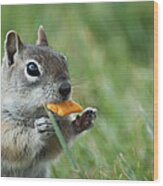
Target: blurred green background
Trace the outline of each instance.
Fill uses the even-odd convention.
[[[154,2],[134,2],[132,3],[107,3],[85,4],[23,5],[2,6],[1,12],[2,24],[1,32],[2,57],[3,55],[3,45],[6,32],[12,29],[18,32],[25,43],[35,43],[37,36],[37,30],[39,25],[43,25],[46,31],[49,41],[51,47],[67,55],[69,63],[69,68],[74,88],[73,98],[85,107],[92,106],[98,108],[98,115],[95,123],[95,127],[81,135],[73,144],[71,149],[83,173],[85,178],[94,179],[126,179],[149,180],[153,180],[153,79],[153,47],[154,21],[153,14]],[[51,176],[59,178],[80,178],[79,172],[75,171],[69,163],[66,156],[63,154],[51,165]]]

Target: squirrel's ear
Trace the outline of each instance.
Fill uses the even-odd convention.
[[[7,60],[9,65],[12,65],[14,62],[14,54],[20,51],[21,49],[22,47],[23,49],[23,44],[18,34],[14,31],[9,31],[6,35],[5,46],[5,50],[6,56],[8,60]]]
[[[41,25],[38,30],[38,38],[36,44],[36,45],[47,46],[48,46],[48,42],[47,39],[43,26]]]

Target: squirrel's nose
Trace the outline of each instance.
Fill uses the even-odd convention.
[[[59,88],[59,93],[62,94],[60,95],[64,97],[68,96],[71,90],[71,87],[70,83],[65,82],[64,84],[63,82]]]

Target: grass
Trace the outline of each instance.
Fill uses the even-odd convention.
[[[28,5],[2,6],[2,47],[4,42],[6,31],[13,29],[20,33],[24,41],[30,43],[35,43],[37,35],[36,32],[40,24],[44,26],[48,36],[50,45],[57,50],[63,52],[68,56],[69,68],[73,85],[73,98],[85,107],[92,106],[98,108],[98,114],[94,128],[84,133],[77,138],[71,147],[71,151],[84,175],[84,178],[93,179],[110,179],[153,180],[153,2],[141,2],[137,3],[116,3],[53,5]],[[80,178],[79,173],[72,167],[64,152],[51,166],[51,176],[58,178]]]
[[[57,136],[62,147],[64,152],[67,157],[67,160],[68,158],[70,164],[71,164],[73,169],[78,172],[79,172],[80,178],[84,178],[84,176],[81,171],[78,165],[76,160],[75,159],[68,146],[68,144],[67,144],[65,139],[58,125],[57,124],[55,119],[52,113],[50,113],[52,112],[48,110],[44,104],[45,111],[47,112],[47,113],[52,124]]]

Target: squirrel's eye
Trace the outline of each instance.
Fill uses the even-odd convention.
[[[33,63],[35,62],[30,62],[29,64],[28,62],[27,69],[27,73],[31,76],[39,76],[40,74],[40,72],[38,68],[37,64]]]

